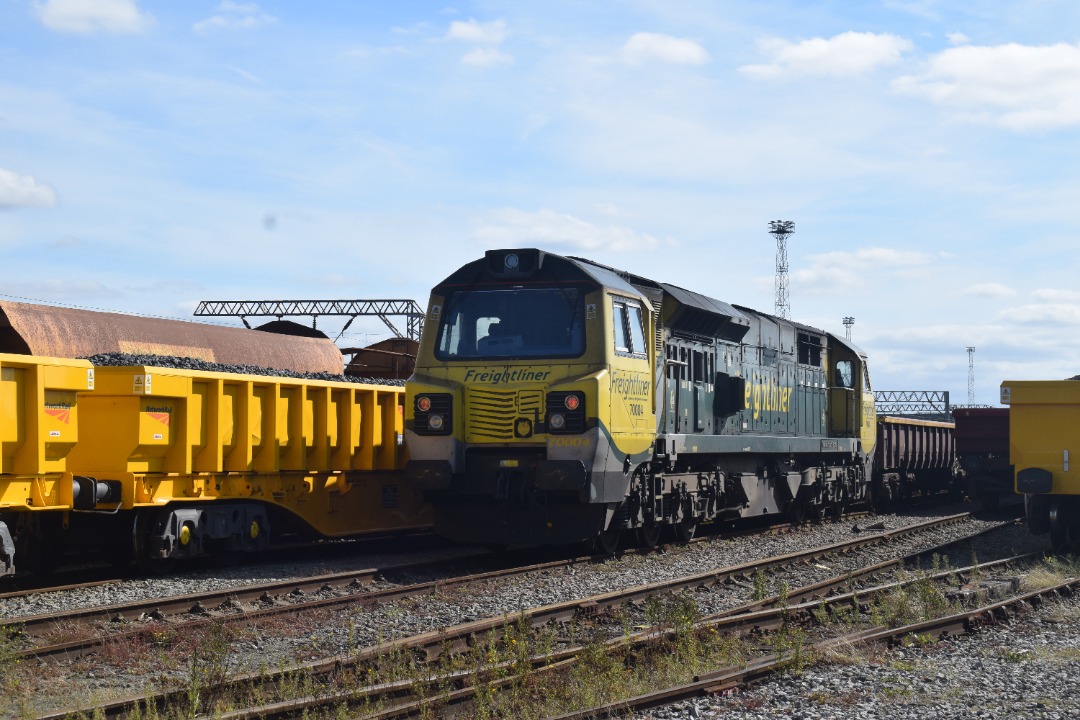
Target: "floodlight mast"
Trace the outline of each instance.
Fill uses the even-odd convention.
[[[790,308],[788,279],[787,237],[794,232],[794,221],[778,220],[769,222],[770,232],[777,240],[775,288],[776,293],[775,302],[775,315],[781,318],[790,319]]]
[[[974,356],[975,348],[969,345],[966,349],[968,354],[968,385],[967,390],[968,400],[968,404],[973,406],[975,403],[975,388],[974,365]]]

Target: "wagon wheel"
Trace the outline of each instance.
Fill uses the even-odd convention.
[[[1050,507],[1050,527],[1049,531],[1052,544],[1055,550],[1062,550],[1067,548],[1071,540],[1070,523],[1066,513],[1061,507],[1059,502],[1055,498]]]
[[[148,545],[149,535],[154,522],[153,509],[141,509],[137,512],[133,528],[132,538],[133,542],[133,552],[136,564],[145,573],[153,575],[167,575],[175,570],[176,562],[174,558],[151,557]]]

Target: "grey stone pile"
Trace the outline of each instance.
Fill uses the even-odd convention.
[[[394,386],[404,386],[405,381],[398,379],[366,378],[347,375],[335,375],[327,373],[301,373],[253,365],[224,364],[205,361],[189,357],[176,357],[141,354],[113,353],[104,353],[84,358],[96,366],[118,366],[122,367],[145,366],[227,373],[283,377],[340,382]]]

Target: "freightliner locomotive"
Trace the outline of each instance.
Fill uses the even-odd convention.
[[[848,342],[830,333],[575,257],[565,257],[535,249],[495,250],[457,270],[432,290],[415,372],[406,388],[407,476],[433,505],[436,531],[454,540],[492,545],[569,543],[592,540],[609,552],[631,532],[645,547],[658,543],[665,528],[687,541],[701,523],[784,512],[794,519],[818,516],[870,498],[876,417],[865,355]]]

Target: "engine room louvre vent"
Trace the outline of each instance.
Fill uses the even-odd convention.
[[[664,350],[664,330],[661,312],[662,303],[658,300],[652,300],[653,311],[654,331],[654,343],[655,357],[661,358]]]

